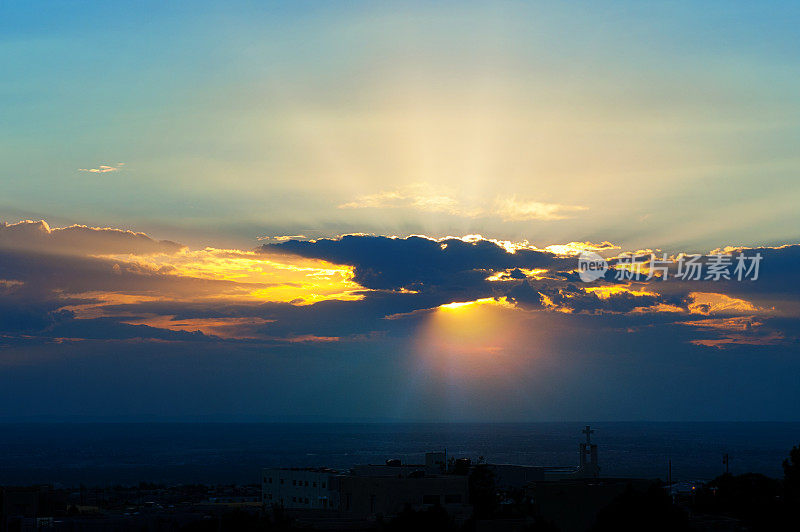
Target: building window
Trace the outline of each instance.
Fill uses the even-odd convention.
[[[284,480],[282,477],[280,480],[280,484],[284,484]]]
[[[305,504],[309,504],[309,499],[307,498],[304,499]]]
[[[322,488],[326,488],[326,483],[324,482],[322,482],[321,485]]]
[[[292,500],[293,502],[297,502],[297,497],[293,497]]]
[[[272,477],[269,477],[268,479],[268,483],[270,483],[271,485],[272,481]]]
[[[316,488],[317,487],[317,483],[316,482],[312,482],[312,487]]]
[[[306,482],[304,483],[306,487],[309,486],[309,482],[308,481],[304,481]]]
[[[462,502],[462,498],[461,494],[446,494],[445,497],[445,503],[448,504],[459,504]]]

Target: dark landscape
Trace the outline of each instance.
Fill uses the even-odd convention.
[[[0,0],[0,532],[233,532],[262,530],[412,532],[798,532],[800,526],[800,2],[794,0],[489,0]]]

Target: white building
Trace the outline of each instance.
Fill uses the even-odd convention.
[[[311,469],[289,468],[269,468],[262,471],[262,503],[266,506],[279,505],[285,508],[300,509],[329,509],[338,507],[338,490],[335,484],[336,472],[326,468]]]

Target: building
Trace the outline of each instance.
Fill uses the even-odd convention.
[[[446,453],[426,453],[425,464],[403,464],[398,460],[388,460],[383,465],[356,465],[346,475],[329,469],[297,468],[269,468],[262,471],[262,502],[265,507],[277,505],[286,509],[305,510],[332,510],[356,517],[391,516],[403,511],[406,507],[417,510],[437,505],[442,506],[454,515],[469,514],[468,497],[468,477],[461,475],[446,475]]]
[[[579,443],[579,466],[526,466],[510,464],[488,464],[494,473],[496,485],[503,489],[512,489],[524,487],[531,483],[539,482],[582,479],[594,479],[599,478],[600,468],[598,461],[598,445],[591,442],[591,435],[595,432],[587,425],[582,431],[587,441]]]
[[[338,505],[338,495],[336,479],[338,472],[325,468],[271,468],[262,470],[262,503],[267,507],[274,505],[278,505],[288,509],[336,509]]]
[[[66,499],[63,493],[52,490],[49,486],[39,486],[35,487],[0,487],[0,532],[36,530],[53,526],[53,516],[63,512],[66,507]]]
[[[396,515],[406,509],[419,510],[439,505],[445,509],[452,515],[470,514],[468,499],[468,478],[463,476],[447,475],[432,477],[423,476],[402,478],[388,477],[367,477],[348,475],[339,478],[340,501],[339,508],[341,512],[361,516],[373,516],[377,515],[390,516]]]
[[[548,468],[544,467],[515,465],[511,464],[487,464],[493,474],[496,485],[503,489],[522,488],[532,482],[545,481]]]
[[[446,456],[444,452],[426,453],[425,464],[403,464],[398,460],[387,460],[385,465],[361,465],[353,467],[349,474],[337,477],[339,496],[339,509],[342,513],[358,516],[370,517],[379,515],[394,516],[406,509],[419,510],[435,506],[441,506],[453,516],[467,518],[471,512],[469,504],[468,479],[466,475],[447,474]]]
[[[418,476],[425,475],[429,476],[442,475],[447,472],[446,457],[446,452],[429,452],[425,454],[425,464],[404,464],[398,459],[392,459],[386,460],[385,464],[370,464],[356,465],[349,470],[351,474],[359,476],[387,477],[406,478],[412,476]]]
[[[433,474],[445,474],[447,471],[447,463],[446,452],[429,452],[425,454],[425,468],[426,474],[432,475]]]
[[[597,444],[591,443],[591,434],[595,432],[587,425],[582,432],[586,437],[586,442],[579,445],[580,458],[578,475],[585,478],[598,478],[600,470],[598,463],[598,453]]]
[[[287,509],[306,510],[330,510],[355,518],[393,517],[405,509],[419,510],[439,505],[457,519],[469,517],[471,510],[469,502],[469,474],[474,468],[469,459],[452,460],[449,467],[446,452],[428,452],[422,464],[405,464],[397,459],[389,459],[383,464],[354,465],[346,474],[327,469],[264,469],[262,481],[262,502],[265,507],[277,505]],[[485,464],[493,472],[497,488],[503,491],[519,491],[535,485],[556,482],[589,480],[599,478],[597,445],[590,442],[592,431],[588,425],[583,431],[587,442],[579,444],[579,465],[570,467],[542,467],[505,464]]]

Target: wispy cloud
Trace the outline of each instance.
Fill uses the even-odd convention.
[[[113,166],[105,165],[100,165],[96,168],[80,168],[77,170],[84,172],[98,173],[102,173],[115,172],[121,170],[125,163],[120,162]]]
[[[429,212],[439,212],[456,215],[470,216],[471,212],[465,210],[458,200],[452,196],[427,184],[420,183],[397,189],[359,196],[353,201],[338,205],[343,209],[372,208],[412,208]]]
[[[587,207],[574,205],[568,205],[553,203],[547,203],[535,201],[519,200],[513,196],[506,198],[498,198],[495,202],[494,211],[498,215],[505,221],[549,220],[558,220],[570,217],[570,213],[587,210]]]
[[[553,220],[566,219],[576,212],[586,210],[588,207],[519,199],[515,196],[497,197],[490,208],[466,204],[447,191],[443,191],[426,184],[415,184],[403,188],[359,196],[353,201],[338,205],[339,209],[351,209],[372,208],[376,209],[397,208],[404,208],[471,218],[499,217],[504,221]]]
[[[268,241],[273,240],[278,242],[282,242],[290,240],[304,240],[308,238],[306,235],[300,234],[295,235],[277,235],[275,236],[265,235],[257,237],[257,241]]]

